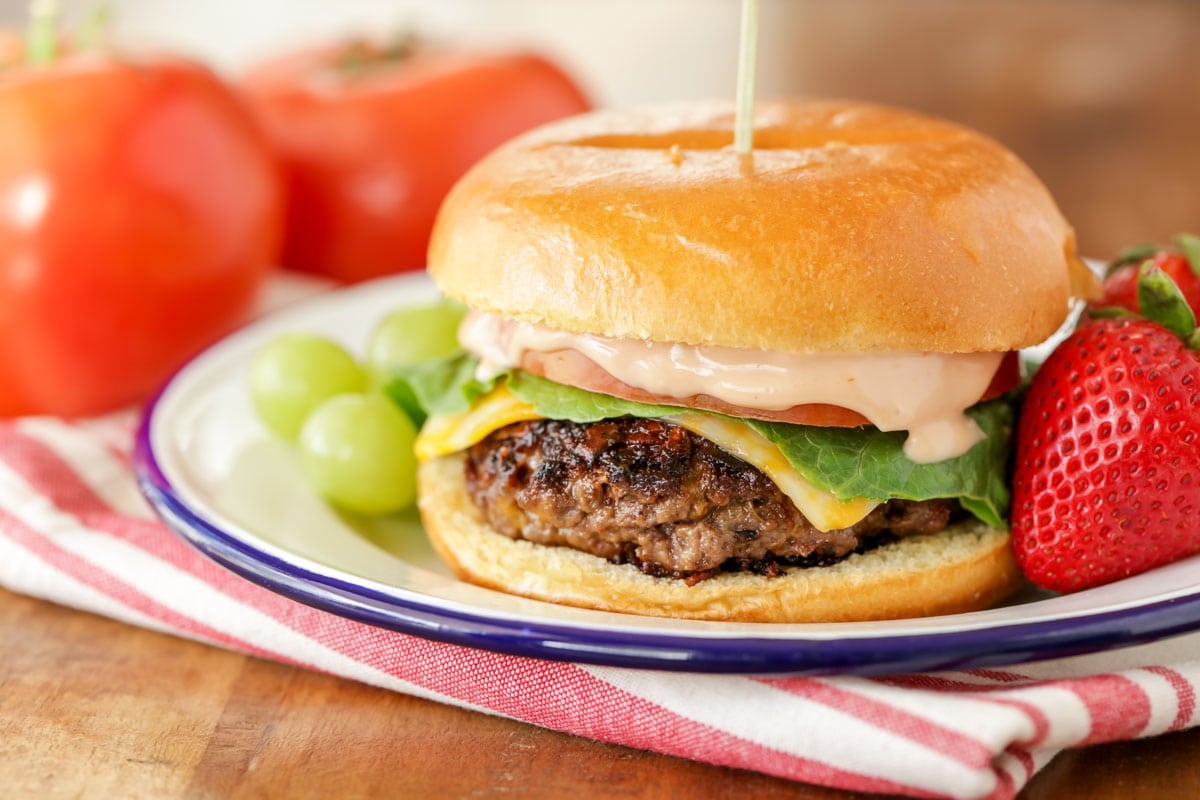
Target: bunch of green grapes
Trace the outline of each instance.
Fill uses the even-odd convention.
[[[333,505],[354,513],[374,515],[395,512],[412,504],[416,494],[416,461],[413,448],[417,432],[412,422],[381,390],[395,368],[452,355],[458,350],[456,331],[463,314],[461,306],[445,303],[397,310],[383,319],[374,329],[367,344],[365,363],[361,363],[343,347],[326,337],[305,333],[282,334],[264,345],[252,359],[249,378],[251,400],[260,419],[275,434],[297,446],[304,473],[315,489]]]

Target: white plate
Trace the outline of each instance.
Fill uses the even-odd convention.
[[[1010,605],[980,612],[903,621],[825,624],[722,623],[650,618],[582,610],[509,596],[459,581],[434,557],[414,513],[373,521],[339,515],[319,500],[302,478],[292,449],[269,436],[253,417],[245,384],[248,360],[261,344],[281,331],[307,331],[328,335],[360,353],[373,324],[392,308],[437,296],[423,275],[390,278],[326,294],[272,315],[219,343],[184,368],[149,407],[139,433],[135,464],[143,492],[171,527],[206,554],[252,580],[301,601],[364,622],[442,640],[528,656],[630,666],[720,672],[775,673],[874,673],[1000,665],[1139,643],[1200,627],[1200,559],[1191,559],[1104,587],[1060,598],[1029,592]]]

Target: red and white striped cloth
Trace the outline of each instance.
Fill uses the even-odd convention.
[[[1010,798],[1061,749],[1103,741],[1148,736],[1197,724],[1196,688],[1200,683],[1200,634],[1113,652],[1005,669],[881,678],[762,678],[676,674],[537,661],[438,643],[367,626],[295,603],[236,576],[204,558],[160,524],[138,493],[127,462],[135,421],[130,413],[78,423],[36,417],[0,423],[0,586],[143,626],[401,691],[596,739],[833,787],[925,797]]]

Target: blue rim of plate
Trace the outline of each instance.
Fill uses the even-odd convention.
[[[1089,653],[1148,642],[1200,628],[1200,592],[1134,607],[1065,618],[947,632],[817,638],[706,637],[631,630],[613,631],[461,611],[410,597],[401,597],[358,582],[353,577],[324,574],[282,559],[214,523],[184,501],[163,473],[153,451],[151,432],[161,393],[146,407],[136,436],[133,465],[140,489],[167,526],[206,556],[256,584],[310,606],[365,624],[439,641],[518,656],[610,666],[714,673],[820,675],[843,674],[895,674],[1002,666]]]

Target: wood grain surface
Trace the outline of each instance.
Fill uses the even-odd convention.
[[[1189,0],[975,0],[966,3],[953,0],[839,0],[782,0],[764,7],[764,25],[776,24],[769,11],[798,2],[803,9],[792,36],[775,37],[788,45],[760,69],[784,91],[817,96],[856,97],[906,106],[945,116],[990,134],[1020,155],[1046,183],[1077,232],[1082,253],[1106,260],[1133,242],[1166,240],[1177,232],[1200,229],[1200,46],[1200,3]]]
[[[454,798],[499,796],[517,798],[756,798],[800,800],[862,800],[880,796],[841,792],[600,743],[423,700],[137,628],[0,590],[0,797],[7,798],[314,798]],[[1200,729],[1141,742],[1096,747],[1061,755],[1022,792],[1022,800],[1152,800],[1200,796]]]

